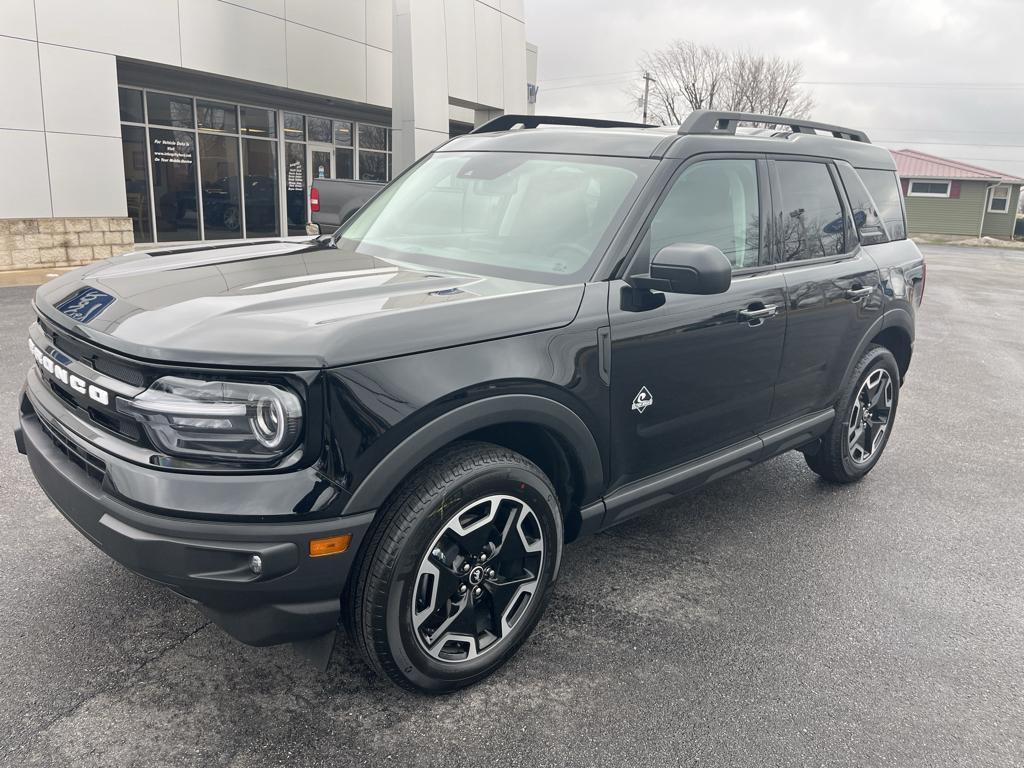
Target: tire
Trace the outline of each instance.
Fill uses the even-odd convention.
[[[372,669],[405,689],[434,693],[453,691],[475,683],[495,671],[520,648],[540,619],[558,568],[563,540],[562,518],[553,484],[536,465],[515,452],[488,443],[470,442],[454,445],[418,469],[389,499],[351,577],[345,600],[345,619],[353,640]]]
[[[895,358],[889,350],[881,346],[873,345],[868,348],[851,373],[843,396],[837,404],[835,418],[829,429],[820,440],[816,452],[804,452],[808,467],[827,481],[844,484],[854,482],[865,476],[878,462],[886,446],[893,429],[899,398],[900,373]]]

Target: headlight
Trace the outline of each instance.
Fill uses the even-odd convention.
[[[131,400],[117,398],[117,411],[132,417],[141,423],[156,446],[172,456],[238,462],[266,462],[284,455],[295,447],[301,434],[302,420],[301,402],[294,393],[281,387],[262,384],[194,380],[176,377],[158,379],[148,390]]]

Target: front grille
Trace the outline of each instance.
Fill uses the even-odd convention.
[[[146,387],[146,378],[142,369],[131,365],[110,354],[75,339],[41,320],[40,322],[48,338],[52,340],[53,345],[72,358],[87,364],[97,371],[118,380],[137,387]]]
[[[39,419],[39,423],[56,448],[69,458],[71,462],[87,473],[89,478],[102,484],[106,471],[106,467],[103,461],[84,450],[68,439],[59,434],[47,424],[43,419]]]
[[[147,378],[151,379],[156,377],[140,365],[71,336],[40,317],[39,324],[49,342],[60,351],[72,359],[84,364],[96,371],[126,384],[141,388],[147,386]],[[139,445],[146,440],[137,422],[118,413],[113,399],[108,406],[98,406],[87,397],[74,395],[65,387],[59,386],[51,377],[43,376],[51,392],[70,410],[102,430]]]
[[[101,373],[134,386],[141,387],[145,386],[145,382],[143,374],[140,370],[135,369],[116,361],[101,357],[97,357],[92,360],[94,369]]]

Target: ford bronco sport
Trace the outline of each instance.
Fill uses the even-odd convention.
[[[29,346],[34,359],[21,398],[17,443],[49,498],[76,528],[118,562],[188,598],[235,638],[257,646],[298,640],[324,663],[341,621],[372,667],[402,687],[437,692],[468,685],[494,671],[521,646],[541,617],[567,543],[623,521],[678,494],[792,449],[802,451],[811,470],[832,483],[859,481],[878,463],[892,432],[926,278],[922,256],[906,234],[902,197],[892,158],[859,131],[779,117],[696,111],[677,130],[563,118],[505,116],[439,148],[386,187],[331,237],[133,252],[62,276],[37,289]]]

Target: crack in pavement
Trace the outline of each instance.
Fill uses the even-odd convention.
[[[22,749],[40,734],[44,732],[57,723],[72,716],[85,705],[99,696],[106,694],[115,694],[127,689],[134,682],[137,675],[152,663],[161,659],[174,650],[182,646],[204,629],[211,625],[212,621],[206,621],[174,642],[161,649],[126,673],[123,680],[120,684],[103,687],[89,692],[74,704],[56,713],[38,726],[23,733],[21,740],[11,744],[8,753],[12,753],[17,749]]]

